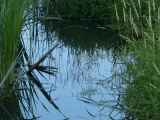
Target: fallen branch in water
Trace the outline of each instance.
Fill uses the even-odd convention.
[[[29,69],[27,72],[27,74],[36,85],[42,93],[46,98],[54,107],[56,109],[67,119],[68,118],[64,116],[61,112],[57,105],[56,105],[48,94],[45,90],[42,85],[31,72],[35,69],[39,70],[43,72],[54,74],[55,70],[57,70],[57,68],[50,66],[39,66],[40,62],[41,63],[53,50],[59,45],[57,44],[51,48],[44,56],[33,65],[28,65]],[[51,69],[52,71],[49,70]]]
[[[58,46],[58,44],[57,44],[51,48],[46,54],[33,65],[31,67],[27,72],[27,73],[31,73],[44,59]]]

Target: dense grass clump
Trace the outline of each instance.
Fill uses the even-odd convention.
[[[159,119],[160,114],[160,105],[159,101],[160,97],[159,95],[160,81],[160,69],[159,60],[160,52],[159,54],[160,47],[160,43],[154,39],[150,38],[149,34],[146,34],[144,39],[144,41],[140,41],[132,43],[129,44],[130,48],[129,49],[129,53],[126,58],[125,58],[121,60],[125,63],[126,69],[126,71],[123,71],[122,76],[122,80],[127,84],[127,88],[125,90],[126,92],[123,99],[123,103],[126,107],[124,110],[128,117],[129,116],[133,116],[139,118],[148,118],[152,119],[155,118]]]
[[[2,119],[8,120],[13,119],[23,119],[23,112],[24,114],[27,110],[31,111],[29,107],[26,108],[24,104],[24,100],[21,95],[23,94],[23,98],[28,95],[28,92],[22,93],[19,91],[14,91],[15,89],[19,89],[23,84],[20,83],[15,80],[19,79],[22,72],[19,67],[20,65],[16,63],[19,62],[18,60],[21,55],[20,54],[21,49],[20,46],[20,36],[23,28],[26,21],[26,19],[30,14],[32,10],[30,7],[32,2],[31,0],[0,0],[0,114],[1,112],[0,117]],[[27,103],[31,103],[30,102],[31,99],[28,99]],[[25,109],[22,113],[21,107]],[[19,70],[15,70],[17,69],[19,68]]]
[[[125,69],[120,76],[120,79],[128,86],[123,90],[125,90],[125,94],[123,95],[122,102],[122,110],[126,115],[126,117],[134,119],[138,118],[139,119],[160,119],[160,83],[160,66],[159,62],[160,58],[160,21],[159,16],[160,10],[158,6],[160,2],[155,0],[151,1],[150,0],[146,1],[140,1],[135,2],[131,2],[132,7],[128,8],[127,7],[128,3],[124,1],[123,13],[125,9],[130,9],[129,15],[128,13],[127,15],[127,10],[123,15],[126,20],[124,23],[126,26],[126,30],[132,30],[137,35],[135,36],[139,36],[139,32],[141,35],[141,37],[137,39],[137,38],[132,35],[133,36],[127,36],[121,35],[123,39],[125,39],[128,43],[127,49],[125,49],[124,54],[120,58],[123,64],[123,69],[125,65]],[[118,13],[118,9],[116,6],[117,12],[116,10],[117,18],[120,18],[119,14]],[[118,20],[118,24],[120,28],[122,23]],[[142,6],[142,2],[144,2],[143,7],[143,10],[141,6],[141,4]],[[143,12],[145,8],[146,14],[143,13]],[[131,11],[135,12],[134,16]],[[125,32],[120,29],[121,33]],[[130,32],[126,31],[125,33],[129,33]],[[127,29],[127,26],[131,28]]]
[[[20,39],[19,38],[26,18],[29,13],[29,6],[31,1],[19,0],[1,0],[0,3],[0,57],[0,80],[4,80],[3,79],[9,68],[15,60],[18,54],[19,42]],[[14,74],[14,70],[13,69],[11,73],[8,77],[8,82],[12,83]]]
[[[126,36],[128,37],[132,37],[139,38],[143,33],[143,28],[147,28],[148,26],[146,25],[151,24],[152,24],[152,28],[153,27],[157,25],[157,15],[158,7],[160,4],[160,2],[157,0],[138,0],[134,1],[126,0],[121,0],[121,2],[115,2],[115,5],[114,5],[116,13],[115,13],[118,23],[118,28],[120,32],[121,33]],[[152,18],[149,18],[150,17]],[[153,20],[150,20],[151,19]],[[152,23],[149,23],[150,22]]]
[[[2,119],[9,120],[13,119],[15,120],[22,119],[20,120],[27,119],[36,119],[33,107],[36,103],[35,96],[38,98],[37,94],[35,90],[34,85],[32,81],[30,81],[29,76],[26,76],[24,68],[24,59],[25,57],[28,62],[28,56],[24,48],[23,47],[23,41],[22,37],[21,37],[24,31],[30,29],[28,26],[32,26],[31,25],[32,22],[38,19],[38,15],[36,14],[37,12],[35,8],[41,3],[39,2],[43,2],[45,1],[25,0],[0,0],[0,118]],[[31,42],[34,39],[30,39]],[[29,37],[33,38],[32,36]],[[34,29],[34,24],[33,27]]]

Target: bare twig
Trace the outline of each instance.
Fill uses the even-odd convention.
[[[51,48],[44,56],[33,65],[30,67],[30,65],[27,66],[31,68],[27,71],[27,74],[36,85],[42,93],[46,98],[54,107],[56,109],[66,118],[64,119],[67,119],[61,112],[57,105],[56,105],[48,94],[45,90],[40,82],[35,78],[31,72],[35,69],[43,69],[44,72],[46,69],[54,69],[52,70],[57,69],[55,67],[43,66],[39,66],[40,62],[41,63],[53,50],[59,45],[57,44]]]
[[[34,70],[47,56],[59,45],[57,44],[51,48],[46,54],[33,65],[32,66],[27,72],[27,73],[31,73],[33,69]]]

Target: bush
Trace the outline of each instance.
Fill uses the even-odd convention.
[[[80,19],[89,19],[99,21],[110,21],[112,16],[112,14],[111,14],[114,9],[114,7],[113,0],[83,0],[79,1],[75,0],[58,0],[56,4],[56,9],[58,10],[59,14],[66,17],[66,16],[71,18]]]

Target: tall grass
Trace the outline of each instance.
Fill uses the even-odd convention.
[[[18,0],[1,0],[0,3],[0,22],[1,20],[0,27],[0,34],[1,38],[0,43],[0,80],[2,80],[9,68],[16,58],[16,57],[18,54],[19,39],[23,25],[24,25],[26,17],[28,16],[28,14],[30,11],[29,6],[30,8],[30,2],[32,1]],[[12,83],[13,81],[14,74],[14,70],[12,70],[10,75],[8,77],[8,83]]]
[[[24,79],[25,78],[21,79],[23,71],[22,71],[17,63],[19,62],[21,54],[20,52],[22,47],[20,47],[20,35],[22,31],[22,29],[26,21],[26,18],[30,15],[32,11],[31,7],[32,1],[30,0],[1,0],[0,3],[0,90],[0,110],[2,114],[0,114],[0,118],[3,119],[22,119],[25,113],[27,117],[31,113],[33,117],[34,116],[32,113],[32,108],[30,107],[31,103],[31,101],[35,97],[32,97],[32,99],[29,99],[29,96],[33,96],[32,93],[33,95],[34,91],[32,86],[27,87],[26,82]],[[25,86],[31,93],[27,91],[13,91],[16,89],[22,89],[22,85],[23,87]],[[26,107],[24,100],[25,96],[27,102],[29,107]],[[22,82],[21,83],[17,82],[19,78]],[[21,112],[23,108],[24,112]]]
[[[0,112],[1,110],[0,118],[8,120],[9,119],[22,119],[25,114],[29,119],[30,115],[34,117],[32,106],[33,105],[32,100],[34,101],[34,95],[35,91],[33,85],[33,83],[29,82],[29,87],[27,86],[28,84],[26,81],[26,77],[24,77],[24,74],[22,69],[20,69],[20,64],[16,64],[21,61],[20,60],[21,57],[20,52],[22,48],[22,46],[20,46],[20,36],[23,28],[26,21],[26,18],[30,16],[32,17],[32,10],[31,6],[34,2],[31,0],[0,0]],[[22,79],[22,75],[23,73],[23,77]],[[22,87],[26,87],[25,89]],[[25,104],[28,103],[27,105]]]
[[[119,8],[116,7],[116,12],[117,18],[123,18],[123,22],[117,19],[121,34],[126,34],[120,36],[129,43],[128,44],[127,48],[120,60],[124,63],[123,68],[123,72],[119,76],[122,81],[126,84],[125,93],[123,96],[121,103],[122,105],[122,111],[126,114],[126,118],[135,119],[160,119],[160,101],[159,103],[160,95],[160,66],[159,62],[160,58],[160,35],[159,6],[160,2],[156,0],[152,0],[142,1],[138,0],[134,2],[132,1],[123,1],[123,11],[118,11]],[[122,24],[124,28],[122,32]],[[124,14],[118,14],[122,12]],[[130,36],[129,33],[133,33]],[[134,37],[135,34],[138,37]]]
[[[5,78],[6,82],[4,83],[9,84],[13,84],[15,77],[14,72],[15,74],[15,66],[16,64],[13,66],[12,66],[14,62],[15,63],[17,63],[16,58],[21,50],[20,43],[20,38],[22,31],[23,27],[28,25],[31,22],[35,22],[36,17],[38,17],[37,12],[35,14],[36,7],[41,4],[41,2],[45,2],[45,4],[49,3],[49,0],[45,0],[40,2],[39,1],[31,0],[1,0],[0,3],[0,82]]]
[[[3,119],[8,120],[12,119],[14,120],[27,118],[28,119],[33,118],[31,119],[36,119],[33,108],[37,101],[35,100],[39,99],[35,89],[34,83],[33,82],[29,80],[29,76],[26,76],[24,68],[24,61],[25,61],[29,62],[27,54],[23,45],[23,40],[21,36],[22,33],[23,35],[24,28],[28,28],[28,26],[31,26],[29,29],[31,29],[32,25],[29,23],[33,23],[33,30],[31,36],[28,37],[33,38],[37,35],[37,30],[36,28],[36,34],[34,30],[35,24],[37,25],[38,21],[38,8],[40,4],[41,6],[41,2],[45,2],[46,5],[49,0],[40,1],[32,0],[1,0],[0,3],[0,110],[2,114],[0,114],[0,118]],[[42,106],[47,110],[47,109],[43,103],[44,102],[41,102]],[[31,43],[33,39],[30,39]],[[38,81],[36,77],[34,76],[37,81]]]

